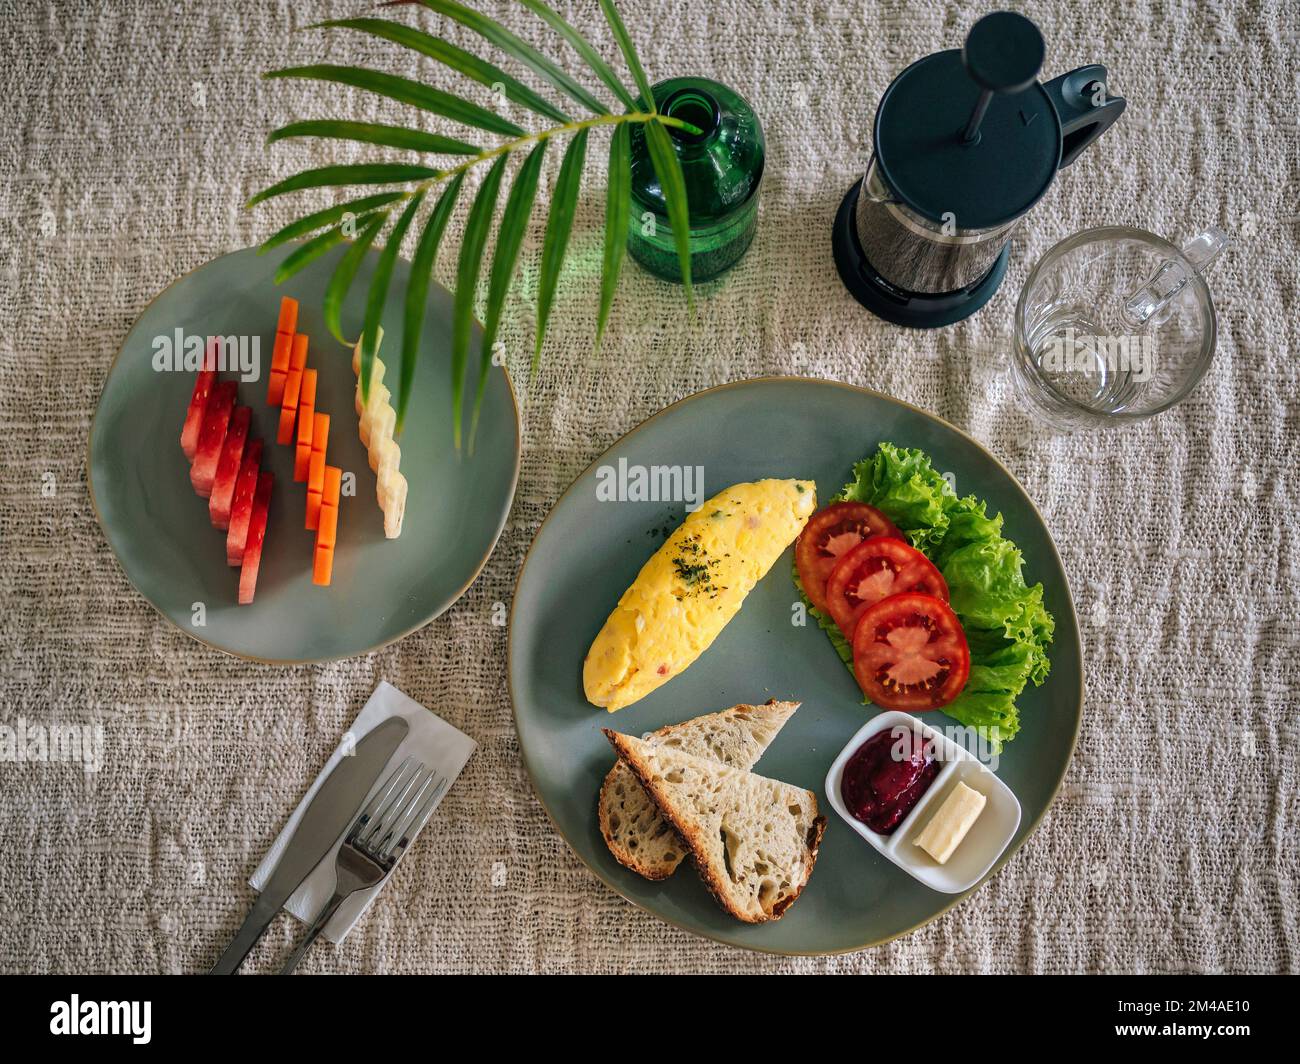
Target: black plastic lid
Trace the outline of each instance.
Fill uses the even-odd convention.
[[[1043,59],[1043,39],[1031,21],[1010,12],[996,12],[975,23],[962,50],[948,50],[925,57],[904,70],[886,90],[877,111],[874,134],[875,155],[881,173],[896,199],[939,225],[952,218],[958,230],[998,227],[1022,215],[1046,192],[1057,172],[1061,155],[1061,123],[1047,92],[1035,80]],[[964,136],[984,93],[991,93],[974,139],[966,142]]]

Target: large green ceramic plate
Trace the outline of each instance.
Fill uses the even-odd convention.
[[[351,351],[331,338],[322,318],[323,296],[342,247],[277,287],[274,271],[291,246],[260,256],[252,248],[218,258],[175,282],[149,305],[130,332],[112,365],[91,430],[88,466],[92,496],[107,538],[131,582],[168,620],[201,641],[236,655],[279,664],[330,660],[374,650],[422,626],[456,600],[477,576],[499,536],[512,501],[519,466],[519,423],[507,373],[495,366],[490,375],[474,455],[456,453],[450,429],[450,294],[432,288],[405,430],[399,439],[409,492],[402,534],[397,540],[385,540],[372,472],[357,433]],[[154,368],[155,338],[173,336],[179,328],[184,334],[258,337],[262,372],[258,380],[239,383],[239,401],[253,410],[252,431],[264,440],[264,465],[276,478],[254,604],[237,606],[238,570],[226,566],[224,534],[210,525],[207,502],[195,496],[179,438],[194,380],[192,372],[159,372]],[[300,301],[299,331],[310,336],[308,365],[318,370],[317,410],[331,414],[328,461],[355,475],[355,496],[342,498],[332,586],[315,587],[310,577],[314,533],[304,530],[305,484],[293,483],[293,448],[276,445],[277,412],[264,402],[279,304],[284,294]],[[379,353],[397,377],[408,264],[398,260],[383,317],[386,339]],[[362,266],[342,314],[345,334],[358,334],[376,254],[369,254]]]
[[[796,628],[790,550],[779,560],[717,640],[690,668],[643,700],[612,715],[585,702],[581,681],[583,656],[608,614],[663,536],[684,517],[682,504],[598,501],[596,491],[599,466],[703,466],[706,497],[734,483],[769,477],[815,478],[820,501],[830,498],[849,477],[851,465],[884,441],[926,450],[941,470],[953,472],[960,493],[974,492],[1006,516],[1006,533],[1023,549],[1029,581],[1042,581],[1057,624],[1049,680],[1021,696],[1023,730],[1006,748],[997,771],[1023,804],[1023,823],[1003,858],[1004,862],[1035,828],[1056,794],[1075,745],[1082,705],[1082,665],[1076,619],[1062,565],[1040,514],[1006,469],[968,436],[925,412],[867,390],[823,381],[777,378],[742,382],[702,392],[664,410],[620,440],[573,483],[539,531],[518,581],[510,633],[509,677],[521,749],[539,797],[564,838],[596,875],[628,900],[681,927],[736,946],[783,953],[832,953],[864,948],[917,928],[960,900],[925,888],[870,847],[833,813],[822,789],[829,764],[876,708],[862,705],[852,678],[816,624]],[[804,703],[756,766],[759,773],[813,789],[829,822],[814,874],[799,901],[777,922],[752,927],[736,922],[717,907],[688,863],[664,883],[649,882],[619,865],[605,847],[595,819],[598,789],[614,758],[601,727],[637,734],[740,702],[759,702],[775,697]]]

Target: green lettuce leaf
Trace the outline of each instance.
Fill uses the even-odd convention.
[[[1041,686],[1051,669],[1047,652],[1055,623],[1043,603],[1043,585],[1024,583],[1022,553],[1002,535],[1002,514],[987,515],[986,504],[973,496],[959,497],[923,451],[881,443],[877,453],[855,464],[852,481],[830,502],[847,500],[866,503],[880,509],[940,570],[949,588],[951,605],[962,624],[971,653],[971,673],[964,690],[943,712],[980,732],[998,751],[1020,728],[1016,699],[1029,681]],[[830,638],[841,660],[852,670],[852,650],[834,622],[809,604],[807,608]],[[795,584],[808,603],[795,573]]]
[[[883,442],[877,455],[857,463],[853,469],[854,478],[833,501],[854,501],[866,503],[880,509],[907,535],[918,549],[935,546],[943,539],[949,524],[948,508],[957,497],[948,482],[933,469],[927,456],[919,450],[905,450]]]
[[[932,559],[938,567],[946,565],[951,557],[963,547],[974,544],[1000,540],[1003,521],[1001,513],[996,514],[991,518],[986,515],[986,504],[969,496],[951,503],[946,513],[948,520],[946,532],[932,552]]]
[[[830,616],[813,606],[804,589],[796,567],[793,567],[793,581],[806,606],[807,613],[815,619],[821,629],[825,632],[841,661],[853,672],[853,656],[851,644],[847,641],[839,627]]]

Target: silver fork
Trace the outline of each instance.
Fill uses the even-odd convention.
[[[310,928],[305,938],[281,970],[281,975],[292,972],[345,899],[357,891],[371,887],[383,880],[427,821],[448,781],[409,756],[387,779],[363,810],[346,837],[337,857],[335,891]]]

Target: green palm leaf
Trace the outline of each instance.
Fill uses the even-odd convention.
[[[245,206],[250,207],[285,193],[314,188],[369,184],[394,184],[437,177],[442,171],[419,165],[390,163],[361,163],[336,165],[304,171],[280,182],[254,195]]]
[[[456,448],[460,449],[464,386],[470,339],[472,334],[474,303],[484,250],[498,195],[507,157],[504,153],[496,159],[480,187],[468,215],[457,264],[457,284],[454,298],[452,331],[453,435]]]
[[[689,210],[684,178],[678,157],[672,145],[670,135],[658,121],[645,122],[646,141],[653,167],[660,184],[678,254],[689,310],[695,311],[691,279]]]
[[[596,117],[579,121],[495,64],[422,29],[371,17],[324,20],[312,28],[350,29],[410,49],[548,119],[554,125],[531,134],[490,109],[417,80],[355,66],[316,64],[271,71],[264,77],[308,79],[350,86],[510,140],[484,149],[461,139],[395,124],[337,119],[294,121],[271,132],[268,143],[297,138],[344,140],[430,155],[466,157],[441,169],[409,163],[365,162],[305,170],[253,195],[247,206],[302,189],[393,185],[308,214],[279,229],[258,250],[263,252],[303,238],[278,265],[276,281],[290,277],[347,239],[341,221],[355,222],[360,232],[337,260],[324,297],[324,318],[331,334],[343,344],[342,308],[368,250],[378,241],[396,202],[407,201],[380,253],[366,296],[360,342],[362,396],[369,394],[380,324],[403,238],[412,232],[433,184],[448,182],[420,232],[404,300],[400,377],[395,400],[397,430],[402,427],[410,398],[435,264],[469,169],[491,162],[469,209],[457,260],[452,322],[453,437],[458,450],[462,444],[466,379],[479,281],[510,155],[528,145],[532,148],[515,175],[505,203],[487,280],[482,348],[468,436],[471,454],[496,341],[528,229],[548,141],[571,133],[557,178],[542,245],[538,292],[538,317],[531,371],[538,367],[572,235],[587,155],[589,125],[612,125],[597,346],[607,326],[626,253],[631,211],[631,130],[644,123],[647,146],[663,195],[690,307],[694,309],[689,256],[689,218],[684,177],[667,127],[693,128],[671,117],[635,113],[638,109],[656,112],[652,89],[614,0],[598,0],[635,84],[629,84],[547,0],[519,0],[522,5],[565,41],[629,113],[616,115],[558,65],[495,20],[456,0],[391,0],[382,7],[415,2],[471,31],[523,66]]]
[[[454,177],[444,190],[426,223],[412,263],[406,296],[401,357],[400,385],[396,406],[396,432],[400,432],[403,425],[414,376],[420,336],[428,297],[428,291],[441,239],[456,202],[464,177],[463,172]]]
[[[361,340],[360,383],[363,402],[368,399],[371,374],[378,344],[378,333],[395,261],[406,233],[424,197],[424,192],[420,191],[413,196],[390,233],[379,257],[369,291]]]
[[[540,0],[519,0],[527,7],[546,22],[551,28],[562,36],[578,53],[617,98],[630,110],[635,110],[635,101],[617,76],[595,49],[567,22],[556,12]]]
[[[314,261],[345,238],[340,228],[332,227],[294,250],[283,260],[277,269],[273,279],[275,284],[280,284]],[[265,245],[259,251],[265,250]]]
[[[471,126],[506,136],[523,136],[522,128],[477,105],[451,94],[403,77],[357,67],[319,64],[273,71],[265,74],[266,78],[302,78],[342,84],[368,91]]]
[[[613,32],[643,100],[652,113],[657,109],[650,85],[629,34],[612,0],[600,0],[600,6]]]
[[[442,39],[403,24],[372,18],[329,20],[316,25],[320,27],[355,29],[393,42],[431,58],[490,88],[501,85],[507,98],[539,114],[561,123],[569,123],[571,118],[535,92],[496,66]]]
[[[608,114],[608,109],[578,83],[555,64],[499,23],[453,0],[414,0],[433,11],[455,21],[481,36],[500,49],[527,66],[553,86],[563,92],[595,114]]]
[[[529,373],[535,373],[539,364],[546,330],[558,281],[571,233],[586,155],[587,132],[584,128],[571,139],[563,159],[554,191],[543,245],[538,298],[538,316],[534,351]]]
[[[388,192],[334,205],[303,217],[281,229],[261,245],[258,250],[259,255],[291,240],[327,226],[332,226],[349,214],[359,217],[378,207],[386,205],[406,196],[405,192]]]
[[[543,139],[528,155],[516,174],[502,214],[490,275],[478,378],[469,436],[471,454],[504,305],[513,278],[535,198],[541,165],[549,142]]]
[[[342,335],[341,318],[342,303],[348,292],[366,252],[369,248],[388,217],[388,212],[382,211],[376,213],[364,227],[344,253],[336,267],[326,291],[323,309],[325,322],[331,333],[339,343],[347,345],[348,341]]]
[[[267,144],[294,137],[312,137],[341,139],[427,153],[458,155],[472,155],[482,151],[478,147],[453,138],[393,125],[337,120],[313,120],[293,123],[274,130],[267,138]]]
[[[611,139],[607,183],[607,196],[602,279],[595,346],[599,347],[616,292],[627,243],[630,208],[631,175],[630,168],[630,125],[623,124],[616,127]]]

